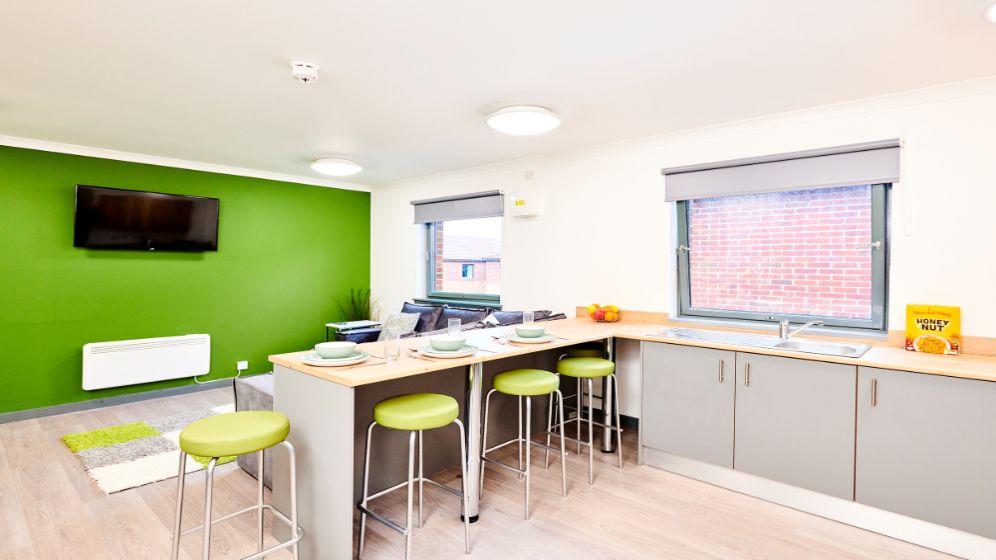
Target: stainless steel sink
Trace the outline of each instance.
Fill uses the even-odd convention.
[[[773,348],[783,350],[834,356],[853,358],[857,358],[863,355],[871,346],[863,344],[845,344],[829,342],[822,342],[806,340],[790,340],[781,341],[774,345]]]
[[[681,328],[672,328],[649,334],[652,336],[682,340],[688,340],[749,347],[775,349],[785,351],[853,358],[859,358],[871,347],[865,344],[851,344],[795,339],[783,340],[776,336],[703,329]]]

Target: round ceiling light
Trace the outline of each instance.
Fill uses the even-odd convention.
[[[311,162],[311,168],[315,171],[322,174],[332,176],[341,177],[353,175],[363,170],[361,165],[353,161],[340,158],[323,158]]]
[[[996,23],[996,0],[991,0],[986,4],[983,15],[985,19],[991,23]]]
[[[560,125],[560,118],[553,112],[545,108],[537,106],[520,105],[518,106],[507,106],[488,115],[486,122],[490,127],[500,132],[511,135],[521,136],[536,135],[551,131]]]

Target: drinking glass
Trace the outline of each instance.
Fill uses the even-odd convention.
[[[448,319],[447,327],[448,327],[447,333],[451,336],[459,336],[461,332],[461,320],[457,318]]]
[[[400,316],[396,314],[392,314],[385,323],[383,327],[384,339],[384,353],[386,362],[391,362],[400,359],[401,350],[400,346],[401,330],[401,323]]]
[[[531,325],[534,321],[534,311],[523,311],[523,325]]]

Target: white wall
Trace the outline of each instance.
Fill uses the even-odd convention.
[[[511,194],[525,188],[524,173],[532,169],[535,178],[529,183],[543,198],[543,215],[532,219],[504,218],[502,301],[507,309],[549,308],[570,313],[576,305],[594,302],[634,309],[674,312],[674,290],[671,207],[666,203],[660,168],[900,137],[904,142],[900,183],[895,185],[892,201],[892,247],[889,329],[903,329],[906,303],[932,303],[962,306],[964,334],[996,337],[996,141],[996,77],[983,79],[599,147],[573,154],[516,161],[426,177],[372,189],[372,290],[383,306],[392,309],[414,296],[422,284],[417,229],[412,223],[410,200],[499,188]]]
[[[996,281],[996,141],[996,77],[641,140],[560,157],[525,160],[427,177],[375,188],[372,197],[372,287],[376,297],[389,309],[412,297],[422,285],[417,235],[409,202],[414,199],[499,188],[514,194],[529,185],[543,197],[543,215],[532,219],[505,218],[503,250],[503,303],[510,309],[546,307],[569,312],[576,305],[594,302],[644,310],[673,310],[673,253],[671,249],[671,208],[665,202],[660,168],[896,137],[903,138],[902,179],[893,192],[890,328],[902,330],[906,303],[921,302],[962,305],[964,331],[971,335],[996,336]],[[527,169],[535,172],[532,182],[522,180]]]

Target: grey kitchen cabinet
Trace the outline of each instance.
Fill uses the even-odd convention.
[[[734,469],[740,471],[849,500],[853,499],[854,469],[856,366],[737,352]]]
[[[856,499],[860,503],[996,539],[996,383],[991,382],[862,367],[859,371],[857,432]]]
[[[702,461],[729,468],[733,468],[734,426],[734,380],[735,352],[652,342],[643,342],[643,396],[640,429],[643,445],[672,454]]]

